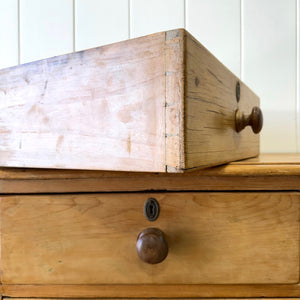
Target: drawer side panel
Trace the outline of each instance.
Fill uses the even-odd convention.
[[[0,129],[1,133],[0,148],[0,165],[12,167],[87,169],[165,172],[165,33],[159,33],[153,35],[30,63],[0,71]]]

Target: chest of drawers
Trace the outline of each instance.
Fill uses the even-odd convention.
[[[1,206],[1,292],[3,297],[22,298],[254,298],[268,297],[272,298],[299,297],[299,253],[300,155],[262,155],[257,158],[209,169],[179,174],[140,173],[4,168],[0,170]],[[157,237],[157,232],[163,234],[158,239],[163,242],[153,250],[162,262],[155,264],[145,263],[145,249],[138,247]],[[144,206],[147,201],[153,203],[145,211]],[[153,222],[146,218],[150,215],[155,217]],[[153,228],[159,231],[153,233]],[[154,216],[157,209],[159,214]]]

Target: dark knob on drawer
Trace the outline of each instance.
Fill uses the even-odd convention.
[[[147,263],[152,264],[156,264],[161,262],[167,257],[168,251],[168,246],[165,240],[164,235],[162,231],[156,228],[147,228],[141,232],[138,236],[136,246],[137,253],[141,260]]]
[[[243,130],[246,126],[250,126],[252,127],[252,131],[257,134],[261,131],[263,124],[263,115],[261,109],[258,107],[254,107],[250,115],[246,115],[239,110],[236,111],[235,117],[235,121],[236,131],[239,132]]]

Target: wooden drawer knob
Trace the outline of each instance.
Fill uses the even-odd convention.
[[[162,231],[156,228],[147,228],[141,232],[138,236],[136,246],[137,253],[141,260],[147,263],[152,264],[156,264],[161,262],[167,257],[168,251],[168,246],[165,240],[164,235]]]
[[[235,121],[236,131],[239,132],[243,130],[246,126],[250,126],[252,127],[252,131],[256,134],[260,132],[262,128],[263,124],[263,115],[261,109],[258,107],[254,107],[250,115],[246,115],[239,110],[236,111],[235,117]]]

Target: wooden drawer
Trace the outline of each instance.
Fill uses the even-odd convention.
[[[0,118],[1,137],[0,142],[0,166],[17,167],[113,170],[129,171],[177,172],[220,164],[231,161],[259,155],[259,136],[253,133],[249,126],[237,133],[236,120],[242,120],[236,111],[249,115],[254,107],[259,105],[259,98],[195,39],[183,29],[179,29],[151,35],[114,44],[47,59],[7,69],[0,70],[0,99],[1,103]],[[258,118],[253,118],[250,123],[253,125]]]
[[[59,195],[22,195],[1,197],[1,271],[3,284],[168,284],[267,284],[271,283],[286,284],[299,282],[299,193],[269,192],[210,193],[191,192],[189,193],[134,193]],[[168,257],[161,263],[152,266],[140,260],[136,252],[136,242],[138,234],[147,227],[156,227],[163,231],[169,248]],[[153,222],[148,221],[143,213],[144,203],[151,196],[159,202],[160,212],[158,219]]]

